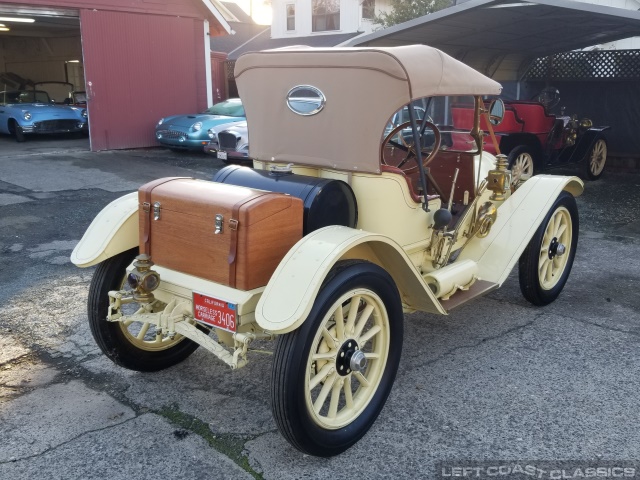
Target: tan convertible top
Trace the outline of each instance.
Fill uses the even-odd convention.
[[[236,62],[235,75],[249,125],[250,156],[261,160],[321,166],[353,171],[380,172],[380,141],[385,127],[393,113],[414,99],[432,96],[457,95],[499,95],[502,89],[501,85],[437,49],[422,45],[407,46],[380,48],[342,48],[320,49],[305,47],[294,47],[243,54]],[[311,86],[320,90],[326,99],[325,107],[316,115],[302,116],[295,113],[287,106],[287,95],[295,86]]]

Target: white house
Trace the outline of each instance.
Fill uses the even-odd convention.
[[[272,16],[271,38],[275,39],[282,38],[309,37],[307,36],[354,33],[370,33],[373,28],[373,17],[381,12],[390,10],[390,0],[272,0]]]

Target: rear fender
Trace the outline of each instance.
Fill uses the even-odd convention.
[[[269,332],[281,334],[295,330],[304,322],[325,279],[334,265],[340,260],[353,259],[360,259],[372,262],[384,268],[392,277],[398,288],[405,308],[435,313],[447,314],[402,248],[392,240],[385,236],[341,226],[329,226],[311,233],[295,244],[276,269],[257,305],[255,316],[259,326]]]
[[[557,198],[563,190],[577,197],[582,193],[584,185],[580,178],[549,175],[538,175],[526,180],[498,209],[498,216],[488,235],[484,238],[473,237],[465,247],[459,257],[460,260],[469,259],[477,263],[480,278],[500,285],[504,282]]]
[[[88,267],[99,263],[106,259],[137,246],[139,241],[138,206],[138,192],[133,192],[111,202],[95,217],[80,241],[74,249],[71,255],[71,262],[80,267]]]

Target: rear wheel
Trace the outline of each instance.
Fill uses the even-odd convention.
[[[170,367],[182,361],[194,351],[199,345],[177,334],[173,339],[161,335],[153,324],[144,322],[107,322],[109,301],[108,292],[112,290],[122,290],[128,287],[126,280],[126,268],[132,263],[139,250],[135,248],[105,260],[98,265],[91,282],[88,300],[88,315],[91,332],[96,342],[104,354],[117,364],[126,368],[139,371],[155,371]],[[138,303],[123,305],[123,314],[134,314],[138,309]],[[156,310],[161,310],[165,304],[160,304]]]
[[[295,447],[308,454],[326,457],[341,453],[358,441],[369,429],[379,414],[391,390],[400,359],[403,333],[403,313],[398,290],[388,273],[376,265],[362,262],[343,267],[323,286],[306,321],[297,330],[279,337],[275,352],[272,374],[272,407],[275,420],[281,433]]]
[[[562,192],[557,199],[520,258],[519,263],[519,281],[522,294],[532,304],[540,306],[553,302],[560,294],[569,276],[574,259],[578,240],[579,218],[575,198],[567,192]]]
[[[516,186],[532,177],[534,174],[534,158],[529,147],[523,145],[515,148],[508,155],[509,168],[512,173],[512,185]]]
[[[596,180],[600,178],[604,170],[607,158],[607,144],[605,138],[598,138],[594,143],[588,155],[586,175],[589,180]]]

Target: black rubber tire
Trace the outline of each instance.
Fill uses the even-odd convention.
[[[556,200],[543,221],[519,259],[519,282],[521,291],[525,299],[537,306],[543,306],[552,302],[559,296],[565,285],[570,274],[577,248],[579,227],[579,216],[575,198],[570,193],[563,191]],[[540,252],[546,228],[554,214],[561,207],[566,208],[570,215],[572,236],[570,250],[564,254],[569,255],[561,276],[553,288],[545,289],[541,285],[539,272]]]
[[[606,162],[608,150],[607,151],[608,146],[606,140],[600,135],[593,143],[586,157],[585,166],[585,177],[589,180],[594,181],[599,179],[603,174],[606,169]],[[595,149],[602,143],[604,147],[604,155],[605,157],[603,166],[599,173],[594,174],[591,169],[591,158]]]
[[[88,317],[91,332],[97,344],[104,354],[117,364],[128,369],[139,371],[158,371],[180,363],[195,351],[199,345],[191,340],[184,338],[174,346],[160,351],[147,351],[139,348],[130,342],[124,334],[120,322],[110,322],[106,320],[109,302],[108,294],[109,290],[119,290],[126,270],[138,253],[138,247],[119,254],[104,261],[98,265],[91,282],[88,298]]]
[[[281,433],[292,446],[305,453],[322,457],[329,457],[342,453],[358,441],[369,430],[381,411],[391,390],[400,360],[403,337],[403,312],[399,293],[391,276],[379,266],[366,262],[345,262],[332,270],[316,298],[309,316],[299,328],[278,338],[274,354],[271,382],[271,396],[273,416]],[[389,337],[387,362],[384,366],[378,387],[369,403],[359,415],[344,427],[337,429],[324,428],[313,420],[305,402],[305,379],[308,356],[320,324],[328,311],[343,294],[355,288],[364,288],[376,293],[382,301],[389,317]]]
[[[18,143],[21,143],[26,141],[26,137],[22,129],[15,120],[10,120],[11,124],[9,128],[10,132],[13,133],[14,137]]]
[[[532,150],[529,146],[525,145],[519,145],[509,152],[507,157],[509,170],[512,170],[515,162],[518,157],[523,154],[527,154],[530,156],[532,164],[532,170],[530,176],[536,175],[538,169],[537,166],[537,162]]]

